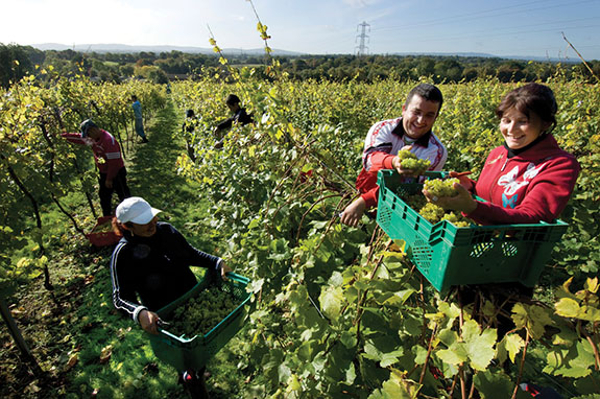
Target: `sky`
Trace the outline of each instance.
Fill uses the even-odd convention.
[[[0,0],[1,19],[0,28],[0,43],[27,45],[46,43],[58,43],[68,45],[96,44],[159,45],[188,46],[210,48],[209,39],[212,34],[221,48],[256,49],[264,45],[256,29],[257,15],[272,37],[267,42],[271,48],[313,54],[353,54],[362,49],[365,54],[420,53],[485,53],[503,57],[512,56],[540,57],[578,61],[579,57],[566,41],[565,37],[586,60],[600,60],[600,0],[432,0],[252,0],[87,0]]]

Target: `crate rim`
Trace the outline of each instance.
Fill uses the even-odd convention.
[[[519,228],[532,228],[539,227],[562,226],[568,226],[569,224],[557,218],[553,223],[542,221],[535,223],[511,224],[477,225],[470,224],[472,225],[465,227],[459,227],[447,220],[443,220],[433,224],[423,217],[421,218],[426,227],[432,229],[438,225],[442,226],[445,223],[453,228],[457,230],[467,230],[475,228],[478,230],[503,230]],[[393,175],[394,170],[380,170],[378,173],[378,181],[384,181],[386,175],[389,177]],[[419,216],[421,215],[390,189],[384,185],[379,184],[380,188],[386,188],[397,198],[412,211]],[[449,172],[443,171],[438,172],[426,172],[424,176],[433,176],[440,174],[443,176],[449,176]],[[475,199],[485,202],[487,202],[476,195]],[[420,183],[408,183],[411,184],[422,184]]]
[[[212,332],[222,325],[225,324],[238,315],[240,309],[247,305],[253,294],[249,294],[241,303],[213,328],[205,334],[197,334],[192,337],[188,338],[183,334],[179,336],[159,327],[158,329],[159,335],[165,336],[178,343],[178,345],[184,346],[197,340],[202,339],[206,340],[210,338]],[[180,302],[178,305],[186,301],[198,287],[207,283],[205,277],[179,298],[157,310],[156,313],[159,314],[163,313],[176,302]],[[229,271],[226,275],[229,279],[248,285],[251,280],[244,276]]]

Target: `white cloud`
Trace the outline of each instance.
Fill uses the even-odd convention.
[[[370,6],[375,4],[379,1],[377,0],[343,0],[344,3],[352,7],[353,8],[362,8]]]

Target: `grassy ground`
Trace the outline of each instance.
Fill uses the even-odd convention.
[[[154,355],[146,337],[137,325],[113,309],[109,265],[112,248],[95,249],[79,234],[72,232],[68,222],[49,210],[48,215],[55,215],[45,222],[63,232],[55,245],[48,249],[47,255],[50,259],[50,272],[54,290],[45,290],[41,276],[25,286],[19,287],[16,294],[7,301],[15,319],[42,370],[38,372],[29,364],[23,361],[5,325],[0,325],[0,398],[173,398],[186,397],[174,369],[160,362]],[[202,216],[208,207],[202,203],[199,188],[187,182],[177,174],[176,158],[184,152],[184,143],[172,137],[180,125],[176,112],[171,106],[166,106],[147,127],[150,143],[134,145],[135,151],[129,152],[127,162],[129,184],[132,194],[144,197],[155,207],[163,210],[160,219],[170,221],[198,248],[210,253],[214,250],[214,244],[210,242],[210,234],[188,234],[185,227],[188,222],[194,223],[194,231],[202,231]],[[208,367],[213,374],[208,381],[213,398],[235,397],[239,387],[229,381],[231,373],[235,373],[235,365],[221,366],[214,360]],[[89,208],[81,206],[81,211],[89,213]],[[224,352],[218,356],[232,356]]]

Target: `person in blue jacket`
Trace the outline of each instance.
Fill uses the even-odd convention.
[[[131,99],[133,103],[132,104],[132,108],[134,113],[135,123],[135,128],[136,132],[142,139],[141,143],[146,143],[150,140],[148,140],[144,131],[143,120],[142,109],[141,104],[138,99],[136,95],[132,95]]]

